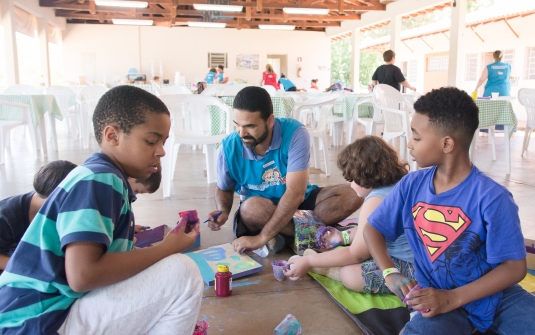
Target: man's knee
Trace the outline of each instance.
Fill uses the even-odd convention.
[[[263,223],[267,222],[275,210],[277,206],[270,200],[265,198],[259,197],[251,197],[246,200],[240,205],[240,216],[242,220],[245,224],[254,224]]]

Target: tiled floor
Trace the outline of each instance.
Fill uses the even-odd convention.
[[[300,282],[283,281],[278,283],[273,277],[270,262],[275,259],[288,259],[291,251],[287,250],[280,254],[262,259],[252,253],[252,257],[264,265],[264,271],[234,282],[233,296],[225,298],[217,298],[212,287],[206,289],[200,317],[206,316],[210,324],[210,334],[271,334],[275,326],[289,313],[294,314],[301,323],[305,334],[363,334],[310,277]],[[138,224],[153,226],[164,224],[175,224],[180,210],[196,209],[202,217],[215,208],[214,195],[214,184],[208,185],[204,175],[205,161],[201,151],[181,147],[171,193],[171,198],[163,199],[161,190],[151,195],[140,195],[133,207]],[[531,199],[535,194],[535,143],[523,158],[520,154],[524,133],[519,131],[512,137],[511,144],[512,173],[510,177],[505,175],[505,167],[503,137],[497,137],[497,161],[492,161],[490,147],[487,143],[487,137],[481,137],[476,159],[476,165],[512,192],[519,207],[525,237],[535,239],[535,207]],[[11,149],[6,152],[6,164],[0,166],[0,199],[31,190],[33,177],[38,168],[49,160],[64,159],[80,164],[93,152],[98,150],[95,140],[89,149],[83,150],[80,140],[67,139],[62,125],[59,125],[59,151],[50,153],[48,160],[36,160],[30,150],[29,141],[19,134],[13,139]],[[311,169],[310,181],[321,186],[345,183],[336,166],[336,155],[342,149],[332,147],[329,153],[331,176],[327,177],[318,170]],[[232,228],[226,224],[220,232],[211,232],[205,225],[201,229],[201,248],[232,241]]]

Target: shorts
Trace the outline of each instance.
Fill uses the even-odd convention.
[[[239,214],[241,209],[239,208],[235,213],[233,221],[233,226],[234,236],[237,238],[244,236],[255,236],[259,233],[250,232],[247,228],[243,223]],[[299,205],[298,210],[314,210],[316,202],[317,196],[322,189],[323,188],[319,187],[312,190],[308,197]]]
[[[286,90],[287,91],[297,91],[296,88],[297,87],[291,87]]]
[[[361,264],[362,275],[363,279],[363,293],[384,294],[394,294],[390,290],[386,285],[384,279],[382,275],[382,271],[377,265],[373,259],[369,259]],[[404,261],[394,257],[391,258],[395,265],[402,275],[409,278],[414,279],[414,266],[411,262]]]

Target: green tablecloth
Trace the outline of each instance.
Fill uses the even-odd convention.
[[[290,118],[294,107],[295,101],[290,97],[280,97],[274,96],[276,97],[271,97],[273,105],[274,116],[278,118]],[[224,101],[226,104],[232,108],[235,96],[223,96],[219,98]]]
[[[509,125],[509,136],[512,136],[517,125],[517,119],[515,115],[510,101],[504,100],[475,100],[476,104],[479,109],[479,126],[480,128],[492,126],[497,125]]]
[[[343,104],[338,104],[334,106],[333,115],[341,116],[345,118],[345,120],[350,120],[353,118],[354,108],[355,104],[361,99],[365,98],[364,96],[350,95],[344,95],[339,99],[343,99]],[[359,106],[358,111],[359,117],[368,118],[373,118],[373,107],[372,103],[364,103]]]
[[[62,120],[63,117],[56,101],[53,95],[0,95],[0,100],[17,103],[25,104],[30,106],[30,112],[34,126],[38,126],[43,115],[48,111],[58,120]],[[17,108],[0,105],[0,120],[17,121],[22,120],[21,109]]]

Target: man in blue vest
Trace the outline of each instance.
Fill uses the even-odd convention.
[[[233,103],[236,131],[224,139],[218,162],[218,180],[215,195],[217,210],[210,213],[208,226],[215,232],[228,220],[232,207],[235,191],[244,199],[234,217],[234,233],[237,239],[233,241],[234,249],[239,252],[258,249],[270,242],[273,252],[278,252],[285,244],[285,240],[294,235],[293,215],[297,209],[313,210],[323,223],[330,225],[340,222],[359,208],[364,201],[351,189],[350,184],[336,185],[320,188],[309,183],[310,137],[305,127],[296,120],[289,118],[276,119],[273,114],[273,106],[269,93],[262,88],[253,86],[242,89],[236,96]],[[220,212],[219,216],[213,219]]]

